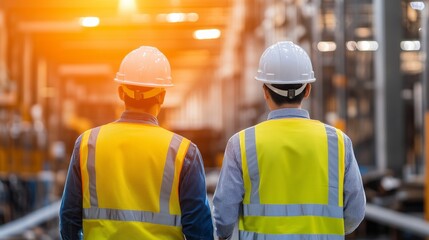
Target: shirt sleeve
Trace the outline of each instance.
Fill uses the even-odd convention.
[[[362,182],[362,179],[357,162],[354,154],[351,140],[345,135],[346,155],[346,164],[344,182],[344,220],[345,234],[349,234],[353,232],[359,225],[364,218],[365,214],[366,199]]]
[[[231,237],[235,226],[238,220],[239,211],[244,195],[244,189],[241,165],[241,155],[239,145],[239,139],[237,133],[228,141],[225,152],[220,176],[214,196],[213,202],[214,208],[213,212],[216,231],[217,235],[222,238],[227,238]]]
[[[62,200],[59,214],[60,224],[60,233],[61,239],[66,240],[72,240],[81,239],[80,235],[82,231],[82,185],[81,180],[80,161],[80,157],[79,148],[80,150],[81,136],[76,141],[71,158],[62,198]]]
[[[191,144],[185,157],[180,177],[179,196],[182,215],[181,217],[182,229],[183,233],[186,237],[187,240],[204,240],[208,239],[212,240],[214,238],[212,221],[210,208],[207,196],[204,167],[201,155],[196,145]]]

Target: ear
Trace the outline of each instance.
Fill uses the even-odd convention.
[[[263,86],[264,98],[267,105],[270,110],[271,110],[275,109],[276,105],[273,101],[270,94],[269,95],[269,91],[268,89],[265,85],[265,83]]]
[[[157,97],[158,101],[159,104],[162,105],[164,101],[166,93],[165,89],[164,92],[163,90],[160,94],[159,93]]]
[[[120,87],[119,85],[118,90],[118,94],[120,99],[123,100],[124,100],[124,92],[121,85]]]
[[[263,88],[264,98],[267,102],[269,98],[270,97],[268,91],[267,86],[266,88],[265,84],[263,84]]]
[[[305,89],[305,93],[304,98],[308,98],[310,94],[312,87],[312,85],[311,84],[307,84],[306,88]]]

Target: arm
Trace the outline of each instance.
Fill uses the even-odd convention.
[[[196,145],[191,144],[185,157],[180,177],[179,196],[182,215],[181,219],[183,230],[182,230],[187,240],[191,240],[196,239],[200,240],[207,239],[213,240],[213,227],[209,203],[207,197],[204,168],[202,158],[200,153]]]
[[[236,133],[229,141],[226,147],[223,163],[220,176],[213,199],[214,210],[213,212],[217,235],[222,239],[227,239],[231,237],[239,215],[239,210],[241,206],[244,194],[243,178],[242,177],[241,156],[240,152],[238,135]]]
[[[345,137],[346,149],[346,165],[344,181],[344,217],[345,233],[348,234],[352,233],[359,225],[363,219],[365,215],[365,211],[366,199],[362,182],[362,180],[358,165],[353,151],[351,140],[347,137]]]
[[[59,215],[60,219],[60,231],[61,239],[66,240],[71,240],[80,239],[79,236],[82,230],[82,187],[81,180],[80,161],[80,157],[79,148],[80,150],[81,136],[76,141],[73,151],[66,181],[64,189],[60,211]]]

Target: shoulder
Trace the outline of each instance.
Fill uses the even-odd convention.
[[[198,145],[188,138],[178,133],[162,128],[161,128],[162,130],[170,133],[171,135],[172,133],[172,140],[177,142],[179,146],[178,146],[179,148],[180,144],[185,143],[187,146],[187,152],[186,154],[188,159],[193,159],[197,153],[199,153]]]
[[[254,125],[247,128],[241,130],[232,135],[229,139],[227,143],[226,150],[231,149],[235,150],[239,149],[241,140],[242,141],[246,141],[244,139],[246,135],[246,134],[251,135],[253,134],[249,134],[249,132],[254,131],[255,127],[259,125],[258,123],[258,125]]]
[[[324,123],[323,123],[325,127],[328,131],[335,132],[340,136],[344,136],[343,137],[345,140],[347,139],[350,140],[350,139],[344,131],[331,125]]]

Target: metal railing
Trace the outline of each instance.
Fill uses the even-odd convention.
[[[399,212],[372,204],[367,204],[366,209],[366,213],[365,218],[376,222],[382,224],[389,226],[409,232],[419,236],[425,237],[429,237],[429,222],[425,221],[424,219],[420,218],[404,213]]]
[[[58,216],[61,202],[60,200],[49,205],[37,210],[30,213],[30,214],[0,226],[0,239],[5,239],[3,238],[15,236],[21,234],[27,230],[37,226],[41,224],[59,217]]]

